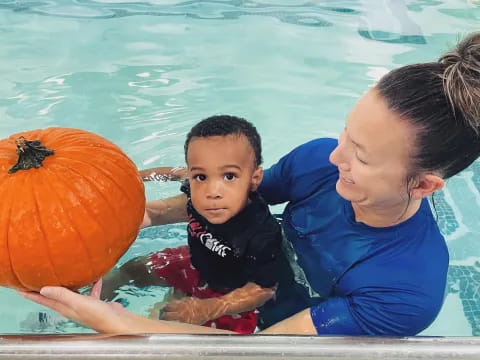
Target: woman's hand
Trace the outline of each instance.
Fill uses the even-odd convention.
[[[186,297],[179,300],[173,300],[166,305],[163,312],[163,320],[177,321],[185,323],[195,324],[199,325],[204,323],[209,320],[215,319],[218,311],[219,304],[216,298],[202,299],[191,297]]]
[[[151,168],[138,171],[143,181],[181,181],[187,178],[187,169],[183,167],[157,167],[155,168]]]
[[[148,213],[147,209],[145,209],[144,216],[143,220],[140,226],[140,230],[144,228],[148,227],[152,225],[152,221],[149,214]]]
[[[99,300],[102,284],[101,278],[92,288],[90,295],[82,295],[63,287],[55,287],[49,286],[41,288],[40,293],[32,292],[19,292],[20,295],[32,301],[50,308],[56,311],[65,317],[99,332],[117,334],[130,332],[126,323],[129,317],[130,313],[123,308],[119,303],[113,302],[104,302]]]

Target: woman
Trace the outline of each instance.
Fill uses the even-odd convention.
[[[288,202],[284,215],[284,228],[287,239],[287,252],[294,251],[297,258],[292,267],[293,271],[279,285],[276,303],[267,303],[262,313],[266,333],[289,334],[329,334],[414,335],[428,326],[436,317],[442,304],[448,265],[447,248],[425,198],[444,186],[444,181],[469,166],[480,154],[480,33],[470,35],[436,62],[406,66],[392,71],[360,99],[350,114],[339,140],[318,139],[298,147],[265,172],[259,191],[269,203]],[[102,333],[156,333],[167,332],[210,333],[223,331],[182,323],[150,320],[128,312],[117,304],[97,300],[101,286],[100,281],[94,287],[89,298],[58,287],[44,287],[40,294],[26,293],[22,295]],[[145,226],[176,222],[184,216],[185,197],[179,196],[147,204]],[[169,318],[175,318],[176,305],[172,304]]]

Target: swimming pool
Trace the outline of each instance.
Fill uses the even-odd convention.
[[[183,138],[194,122],[213,114],[228,113],[245,117],[256,124],[263,138],[265,166],[269,166],[288,150],[314,137],[338,135],[347,112],[363,92],[388,70],[404,64],[434,59],[453,44],[458,36],[479,28],[480,8],[466,0],[319,0],[315,1],[281,0],[178,1],[174,0],[128,1],[100,0],[28,1],[0,0],[0,138],[21,130],[51,126],[79,127],[108,137],[124,149],[140,167],[183,164]],[[441,315],[423,335],[465,336],[480,335],[480,248],[478,244],[480,199],[480,161],[466,171],[449,181],[445,190],[437,194],[435,200],[440,226],[448,241],[451,261],[446,298]],[[18,297],[8,289],[0,288],[0,333],[90,332]],[[146,229],[120,261],[160,248],[186,242],[184,225]],[[121,294],[129,309],[142,313],[166,291],[160,288],[149,288],[138,292],[125,286]],[[151,199],[174,195],[178,190],[178,183],[149,183],[146,196]]]

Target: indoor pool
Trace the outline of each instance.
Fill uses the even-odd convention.
[[[404,64],[432,60],[455,43],[459,36],[480,28],[480,2],[472,0],[162,0],[139,1],[125,0],[0,0],[0,138],[22,130],[54,126],[77,127],[101,134],[121,146],[140,168],[184,164],[183,145],[185,134],[195,122],[212,114],[236,114],[255,123],[263,138],[265,168],[290,149],[312,138],[326,136],[336,137],[342,128],[346,114],[361,94],[388,70]],[[458,176],[450,179],[445,190],[435,196],[439,224],[448,242],[451,260],[445,302],[439,318],[421,335],[463,336],[480,335],[480,161]],[[90,332],[46,309],[22,299],[11,290],[0,287],[0,333],[67,333]],[[180,224],[143,230],[120,262],[141,254],[186,242],[186,227]],[[153,286],[140,290],[124,286],[119,296],[128,309],[143,314],[169,290]],[[154,199],[176,194],[179,183],[147,183],[147,198]]]

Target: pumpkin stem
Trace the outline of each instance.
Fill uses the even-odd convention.
[[[33,168],[38,168],[42,166],[42,163],[46,156],[52,155],[54,154],[54,150],[49,149],[41,145],[40,140],[36,140],[30,141],[21,136],[15,142],[17,147],[17,151],[16,151],[19,156],[17,163],[7,172],[14,173],[19,170],[27,170]]]

